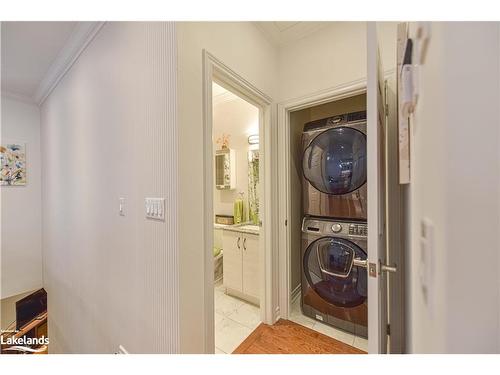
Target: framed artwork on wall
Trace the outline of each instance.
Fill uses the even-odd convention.
[[[26,185],[26,145],[21,143],[7,143],[0,145],[0,185],[5,186],[22,186]]]

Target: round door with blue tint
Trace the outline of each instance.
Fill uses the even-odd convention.
[[[318,190],[324,193],[335,195],[340,195],[349,193],[361,187],[366,181],[367,176],[366,153],[366,135],[355,129],[348,127],[337,127],[325,131],[314,138],[304,152],[303,161],[303,172],[306,179]]]
[[[366,300],[367,294],[367,273],[365,268],[353,265],[352,260],[356,258],[364,260],[368,257],[362,249],[352,242],[344,239],[331,237],[323,237],[313,242],[307,249],[303,258],[303,271],[310,286],[326,301],[334,305],[342,307],[353,307],[361,304]]]

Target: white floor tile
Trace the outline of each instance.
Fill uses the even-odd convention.
[[[314,326],[316,322],[312,319],[300,313],[296,314],[291,313],[293,314],[289,317],[289,321],[290,320],[305,327],[313,329]]]
[[[260,314],[260,309],[252,304],[245,303],[239,307],[232,313],[228,315],[230,319],[239,323],[253,330],[261,323]]]
[[[368,340],[364,338],[356,336],[355,337],[353,346],[361,350],[368,352]]]
[[[215,315],[215,327],[217,327],[217,325],[222,323],[222,319],[223,320],[225,316],[221,314],[216,312]]]
[[[226,353],[220,349],[216,347],[215,350],[215,354],[228,354]]]
[[[300,299],[298,299],[292,304],[291,308],[291,312],[289,318],[289,320],[306,327],[309,328],[313,328],[313,325],[314,327],[316,321],[302,314],[302,313],[300,305]]]
[[[215,337],[215,346],[226,353],[232,353],[244,340],[253,330],[240,324],[228,318],[224,317],[218,322],[216,318]]]
[[[222,284],[215,286],[215,333],[216,349],[226,353],[232,353],[260,323],[260,309],[256,306],[234,297],[225,294]]]
[[[229,296],[224,293],[215,293],[215,309],[216,313],[223,314],[224,316],[228,316],[236,311],[240,307],[244,305],[243,301],[233,297]]]

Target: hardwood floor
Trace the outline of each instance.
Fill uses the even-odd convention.
[[[296,323],[282,319],[273,325],[260,324],[236,349],[232,354],[365,354],[365,352]]]

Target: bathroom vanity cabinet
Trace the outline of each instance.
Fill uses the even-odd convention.
[[[224,251],[223,264],[223,283],[227,293],[246,300],[257,305],[259,304],[259,295],[260,291],[259,286],[259,235],[242,232],[224,230],[223,237],[223,247]]]

